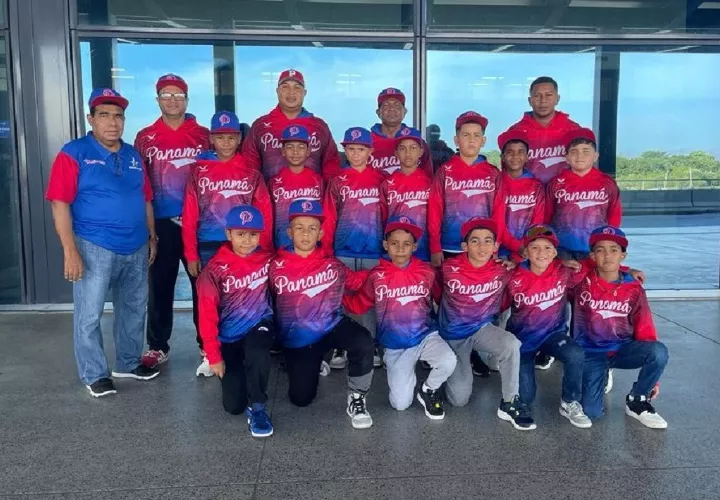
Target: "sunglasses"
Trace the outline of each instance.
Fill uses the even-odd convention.
[[[536,226],[529,229],[527,235],[528,239],[531,239],[539,237],[554,237],[555,234],[551,227],[539,225],[541,226]]]

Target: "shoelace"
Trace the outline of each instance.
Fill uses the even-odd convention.
[[[654,408],[648,400],[642,400],[638,399],[633,402],[638,406],[639,411],[638,414],[642,414],[643,412],[647,412],[652,414],[656,413]]]
[[[354,414],[366,413],[365,398],[361,396],[359,397],[352,397],[350,405],[351,409]]]
[[[439,395],[438,391],[436,390],[434,391],[430,390],[426,392],[431,406],[437,408],[442,408],[442,402]]]
[[[254,410],[252,412],[252,421],[255,426],[261,428],[265,428],[269,427],[270,420],[266,411],[263,407],[262,409]]]
[[[566,406],[568,413],[572,416],[578,416],[585,413],[584,412],[582,408],[582,407],[579,402],[575,401],[574,401],[569,404]]]
[[[513,403],[511,408],[514,408],[516,412],[518,417],[525,418],[530,418],[530,411],[528,405],[516,398]]]

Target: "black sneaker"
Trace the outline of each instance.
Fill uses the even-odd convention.
[[[443,403],[438,390],[431,391],[433,390],[424,391],[421,387],[417,394],[417,400],[420,402],[424,409],[427,417],[434,420],[439,420],[444,419],[445,416]]]
[[[115,378],[132,378],[137,380],[141,380],[145,381],[153,379],[159,375],[159,371],[155,368],[149,368],[142,364],[140,364],[133,370],[129,372],[119,372],[113,371],[111,375]]]
[[[480,377],[486,378],[490,376],[490,369],[487,364],[483,361],[477,352],[473,350],[471,353],[471,359],[472,371],[473,375]]]
[[[536,425],[532,417],[529,407],[518,398],[520,397],[516,395],[512,402],[507,402],[502,399],[496,414],[500,419],[511,422],[511,423],[515,429],[524,431],[536,429]]]
[[[552,365],[554,361],[554,357],[553,357],[541,352],[538,352],[535,359],[535,369],[545,370],[549,369]]]
[[[625,413],[629,416],[639,421],[648,428],[661,429],[667,428],[667,423],[664,418],[659,415],[645,396],[635,396],[627,395],[626,400]]]
[[[92,397],[98,398],[109,395],[117,393],[112,380],[108,378],[103,378],[91,384],[86,386]]]

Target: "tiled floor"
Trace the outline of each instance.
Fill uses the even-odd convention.
[[[368,431],[353,431],[344,410],[344,375],[338,372],[322,380],[318,400],[306,409],[295,408],[286,400],[287,376],[275,365],[269,389],[276,435],[266,440],[252,440],[241,417],[228,416],[220,409],[218,380],[194,378],[197,356],[188,312],[178,314],[171,358],[160,377],[150,382],[119,381],[117,396],[96,400],[89,397],[77,379],[72,348],[72,317],[68,314],[0,314],[0,498],[137,500],[144,499],[441,499],[720,499],[720,403],[716,384],[720,377],[720,302],[655,302],[656,324],[672,355],[656,407],[669,422],[667,431],[650,431],[623,415],[623,399],[635,373],[616,373],[615,388],[608,399],[609,415],[588,430],[576,429],[558,415],[560,366],[538,374],[540,389],[534,409],[538,430],[521,434],[494,416],[499,397],[499,375],[475,380],[475,394],[466,408],[449,408],[444,422],[428,421],[417,404],[402,413],[389,408],[384,370],[377,370],[369,405],[376,425]],[[107,352],[112,360],[112,335],[106,335]],[[110,334],[110,315],[104,325]]]

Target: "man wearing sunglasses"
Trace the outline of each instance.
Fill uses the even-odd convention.
[[[104,351],[100,325],[105,299],[111,289],[114,312],[113,328],[116,356],[112,377],[150,380],[158,375],[158,371],[143,365],[140,360],[148,294],[148,266],[155,259],[156,247],[152,194],[142,159],[135,149],[121,140],[128,101],[112,88],[99,88],[90,95],[87,119],[92,129],[90,133],[65,145],[52,165],[46,198],[51,201],[55,226],[64,251],[64,278],[73,284],[74,322],[74,349],[80,379],[94,398],[116,393]]]
[[[150,271],[150,284],[147,332],[148,351],[143,355],[143,363],[151,368],[167,361],[169,352],[169,341],[172,330],[174,293],[180,262],[187,268],[181,234],[181,218],[187,180],[198,153],[209,148],[209,130],[198,124],[193,115],[186,113],[188,102],[188,85],[180,76],[167,74],[160,77],[156,83],[157,101],[162,114],[154,123],[140,131],[135,140],[135,145],[147,165],[154,196],[153,204],[156,220],[155,224],[158,237],[158,253],[156,262]],[[195,281],[191,278],[191,289],[194,301],[196,297]],[[194,321],[197,329],[197,317]]]

